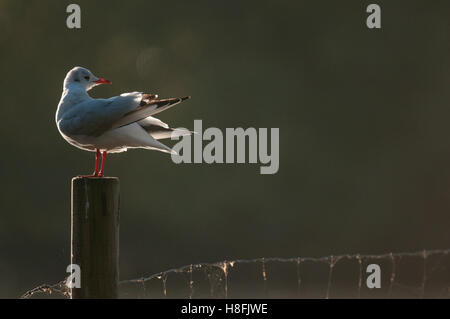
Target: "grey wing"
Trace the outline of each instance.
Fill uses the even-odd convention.
[[[136,122],[163,111],[168,109],[180,103],[181,102],[190,98],[189,96],[179,98],[157,99],[155,95],[149,95],[153,98],[146,98],[146,94],[142,94],[143,97],[139,104],[139,107],[129,112],[117,121],[114,124],[112,128],[116,128],[130,124]]]
[[[109,99],[92,99],[78,104],[63,115],[63,118],[57,123],[63,133],[71,135],[83,135],[98,136],[109,130],[117,128],[136,122],[144,120],[151,115],[165,110],[189,98],[190,97],[162,99],[157,99],[157,95],[153,94],[143,94],[139,92],[137,92],[123,94]],[[149,126],[149,120],[145,125],[147,132],[160,138],[166,138],[170,137],[173,130],[163,125]],[[166,124],[162,122],[158,124]]]
[[[141,93],[136,92],[107,99],[93,99],[85,101],[76,105],[66,112],[58,123],[58,125],[63,133],[71,135],[81,135],[98,136],[114,127],[114,123],[121,119],[126,114],[134,110],[138,107],[141,100]]]

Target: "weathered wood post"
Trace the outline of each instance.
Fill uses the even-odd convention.
[[[118,298],[119,267],[118,263],[119,253],[119,224],[120,214],[119,210],[120,198],[120,186],[119,179],[114,177],[94,178],[87,178],[77,177],[72,179],[71,241],[71,263],[79,266],[81,271],[81,288],[72,288],[72,299],[91,298]]]

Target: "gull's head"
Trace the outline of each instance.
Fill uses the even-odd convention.
[[[76,86],[81,87],[88,91],[94,87],[101,84],[111,84],[112,82],[103,78],[96,77],[91,71],[85,68],[81,67],[75,67],[67,73],[64,82],[64,89],[66,89],[70,86]]]

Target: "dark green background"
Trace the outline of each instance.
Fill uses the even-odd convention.
[[[259,164],[173,164],[168,154],[139,150],[110,156],[105,173],[121,178],[120,278],[134,278],[190,263],[273,256],[317,256],[345,253],[384,253],[449,247],[450,197],[450,90],[450,1],[376,1],[382,8],[382,30],[370,30],[365,26],[366,6],[373,1],[77,1],[82,7],[82,30],[70,30],[65,26],[67,1],[35,1],[0,0],[0,98],[1,112],[0,297],[17,297],[37,284],[61,281],[70,258],[70,177],[92,172],[93,155],[70,146],[59,136],[54,119],[66,72],[78,64],[92,70],[95,74],[113,80],[113,85],[91,90],[93,97],[107,97],[134,90],[157,93],[162,97],[189,95],[193,98],[181,106],[160,114],[160,118],[173,126],[193,127],[193,119],[202,119],[204,127],[280,127],[280,169],[277,175],[259,175]]]

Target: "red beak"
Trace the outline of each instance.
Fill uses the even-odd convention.
[[[95,83],[100,84],[112,84],[112,82],[103,78],[98,79],[100,80],[95,81]]]

